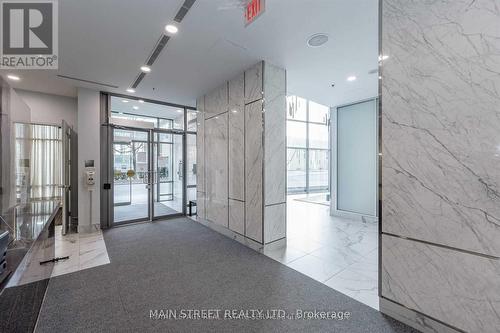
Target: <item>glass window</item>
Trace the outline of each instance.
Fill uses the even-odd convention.
[[[173,121],[170,119],[164,119],[160,118],[159,121],[159,128],[162,129],[172,129],[173,127]]]
[[[319,123],[328,124],[329,117],[330,111],[329,107],[310,101],[309,102],[309,121],[312,122]]]
[[[288,192],[300,192],[305,191],[306,187],[306,149],[297,149],[287,148],[287,176]]]
[[[124,130],[120,130],[118,129],[114,131],[114,142],[118,142],[123,143],[123,142],[128,143],[135,140],[138,141],[147,141],[148,139],[148,134],[147,132],[139,131],[133,131],[135,132]]]
[[[307,148],[307,123],[301,122],[291,121],[287,121],[287,147],[294,147]]]
[[[197,111],[189,110],[187,112],[187,131],[196,132],[197,130]]]
[[[173,128],[175,129],[179,129],[183,130],[184,128],[184,114],[185,110],[183,109],[176,109],[175,112],[176,112],[175,116],[171,117],[173,118]]]
[[[288,193],[298,192],[325,191],[329,191],[329,156],[330,152],[329,141],[329,122],[330,108],[326,106],[295,96],[287,96],[287,151]]]
[[[130,114],[126,114],[118,112],[112,112],[111,115],[112,118],[120,119],[124,119],[138,121],[150,123],[152,123],[154,127],[157,127],[157,118],[152,117],[140,116]]]
[[[329,150],[318,150],[310,149],[309,152],[309,187],[314,190],[327,189],[329,188]]]
[[[172,134],[162,133],[157,133],[157,141],[163,143],[172,143]]]
[[[15,162],[12,164],[15,170],[16,197],[19,203],[24,203],[28,200],[35,199],[47,199],[58,198],[60,194],[59,186],[63,183],[61,170],[62,146],[62,134],[61,129],[57,126],[33,124],[26,124],[16,123],[14,127],[15,143]]]
[[[175,129],[184,130],[184,118],[185,110],[182,108],[138,100],[130,98],[120,98],[113,96],[111,98],[111,106],[110,117],[116,119],[125,119],[149,123],[153,124],[154,128],[169,129]],[[133,127],[141,127],[139,123],[137,126],[133,125]]]
[[[288,119],[307,121],[307,102],[305,99],[295,96],[288,96],[287,99],[287,115]]]
[[[329,135],[328,126],[326,125],[317,124],[309,123],[309,148],[314,148],[329,149]]]

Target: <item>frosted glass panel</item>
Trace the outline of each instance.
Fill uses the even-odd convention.
[[[370,101],[344,107],[338,108],[337,115],[337,209],[366,215],[375,216],[377,200],[376,193],[377,179],[377,115],[376,100]]]

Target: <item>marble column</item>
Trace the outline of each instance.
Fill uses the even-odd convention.
[[[207,222],[209,226],[216,225],[224,229],[216,229],[239,240],[246,241],[260,249],[267,244],[285,240],[286,230],[286,71],[264,62],[260,62],[221,85],[210,93],[200,98],[198,104],[203,106],[203,112],[204,133],[199,133],[198,148],[204,151],[204,161],[199,161],[200,173],[205,172],[204,188],[198,187],[198,200],[205,203],[205,210],[199,210],[198,217]]]
[[[382,61],[382,232],[382,299],[415,311],[452,329],[473,332],[497,332],[500,325],[500,175],[498,169],[500,154],[500,14],[498,1],[488,0],[478,1],[450,0],[428,1],[382,0],[382,54],[389,57]]]

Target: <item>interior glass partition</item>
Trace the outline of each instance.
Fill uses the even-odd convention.
[[[370,216],[377,216],[377,169],[378,151],[377,128],[378,124],[377,99],[365,101],[337,108],[337,132],[336,139],[337,143],[336,188],[337,196],[335,210]]]

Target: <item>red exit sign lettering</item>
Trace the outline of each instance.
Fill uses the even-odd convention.
[[[265,0],[250,0],[246,6],[245,9],[245,26],[249,25],[251,23],[262,14],[265,10]]]

